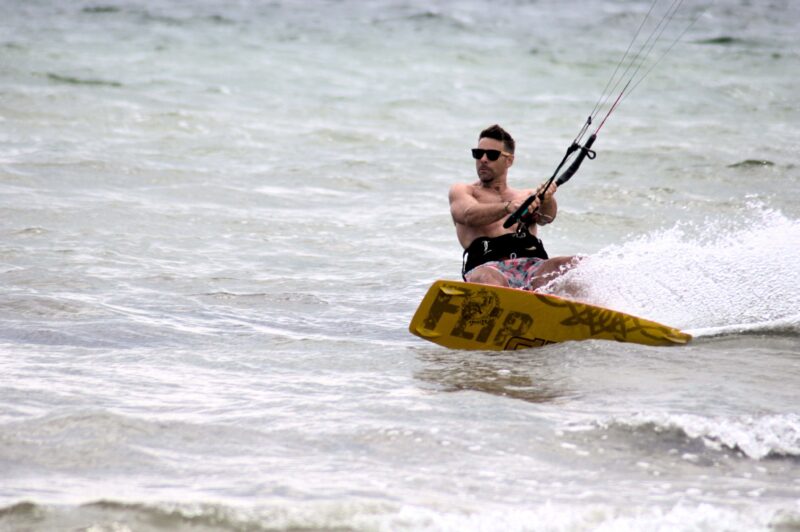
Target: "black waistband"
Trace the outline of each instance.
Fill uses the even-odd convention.
[[[509,233],[494,238],[486,237],[480,237],[475,239],[464,252],[462,267],[462,277],[472,269],[487,262],[526,257],[535,257],[545,259],[549,258],[540,239],[526,230],[520,233]]]

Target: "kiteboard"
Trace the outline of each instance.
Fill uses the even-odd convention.
[[[424,339],[451,349],[492,350],[518,350],[560,342],[580,340],[599,339],[656,346],[681,345],[690,341],[691,336],[674,328],[628,314],[555,296],[514,289],[456,281],[438,280],[432,284],[419,306],[409,326],[410,332]]]

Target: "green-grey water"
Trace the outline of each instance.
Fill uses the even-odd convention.
[[[800,526],[800,418],[796,390],[800,381],[800,132],[796,74],[800,69],[799,8],[797,2],[684,1],[663,42],[697,20],[612,115],[595,145],[598,155],[559,191],[559,218],[540,232],[551,254],[586,254],[581,267],[547,289],[680,327],[696,335],[688,347],[656,348],[606,342],[567,343],[514,353],[450,352],[408,334],[407,323],[432,280],[459,278],[461,255],[446,202],[450,183],[475,179],[469,152],[481,128],[499,122],[518,139],[511,186],[534,186],[546,179],[583,123],[652,2],[648,1],[256,1],[1,1],[0,46],[0,530],[793,530]]]

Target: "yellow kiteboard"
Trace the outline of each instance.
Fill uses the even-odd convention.
[[[602,339],[656,346],[686,344],[692,337],[676,329],[651,321],[620,312],[554,296],[513,289],[453,281],[438,280],[429,288],[409,326],[410,332],[432,342],[454,349],[497,350],[515,350],[574,340]]]

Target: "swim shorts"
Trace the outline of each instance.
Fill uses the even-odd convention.
[[[519,258],[487,262],[465,273],[464,277],[467,282],[470,282],[470,276],[480,268],[490,268],[504,276],[510,288],[529,290],[533,279],[544,261],[545,260],[537,257],[524,257]]]

